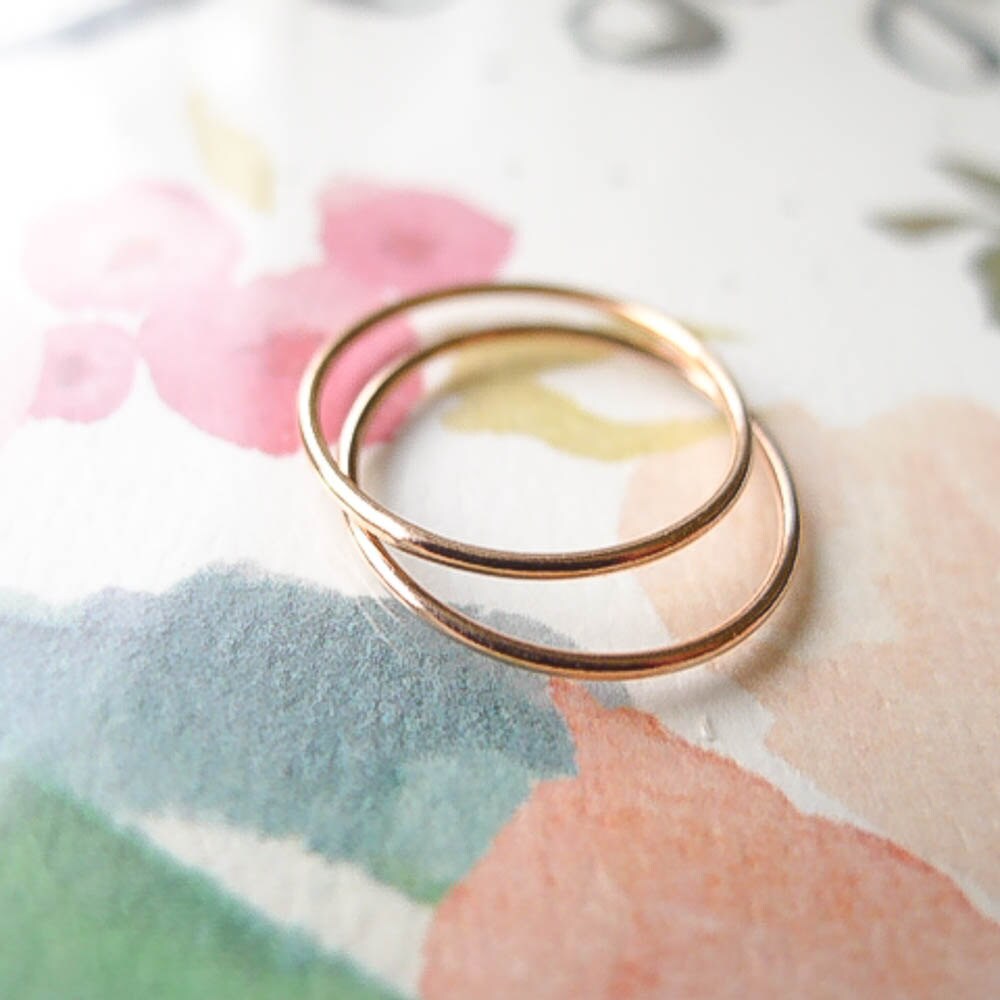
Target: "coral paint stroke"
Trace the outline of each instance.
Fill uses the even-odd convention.
[[[475,996],[629,1000],[642,997],[769,998],[777,996],[841,997],[976,998],[992,995],[1000,976],[1000,928],[977,912],[947,878],[885,840],[839,823],[800,813],[781,792],[732,762],[688,744],[639,710],[602,708],[583,687],[555,681],[552,694],[576,742],[578,776],[542,781],[470,874],[440,905],[429,936],[422,994],[430,1000]]]

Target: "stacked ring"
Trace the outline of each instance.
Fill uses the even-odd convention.
[[[675,321],[644,308],[621,303],[595,294],[542,285],[473,285],[430,292],[387,307],[356,324],[318,356],[303,380],[299,409],[299,425],[306,451],[319,474],[353,521],[392,546],[430,560],[493,575],[544,578],[574,577],[628,568],[673,552],[709,529],[732,505],[746,481],[751,457],[751,435],[745,406],[733,379],[692,334]],[[651,535],[608,548],[569,553],[515,553],[467,545],[431,532],[399,517],[366,495],[333,457],[320,423],[320,400],[327,377],[347,346],[379,325],[418,307],[445,300],[485,297],[540,296],[592,307],[614,321],[616,325],[587,330],[591,336],[658,356],[675,365],[693,386],[722,408],[735,440],[730,465],[723,483],[705,503],[681,521]],[[363,405],[369,389],[362,392],[354,406]]]
[[[520,666],[555,675],[589,679],[628,679],[678,671],[702,662],[734,646],[760,626],[777,605],[794,569],[799,537],[797,501],[791,477],[777,447],[756,421],[751,421],[733,379],[692,334],[676,322],[649,309],[584,292],[549,285],[466,285],[416,296],[387,307],[356,324],[317,357],[304,378],[299,400],[299,427],[309,459],[342,508],[362,554],[391,593],[420,616],[467,645]],[[437,534],[397,516],[362,491],[358,483],[360,442],[381,401],[402,378],[437,356],[469,345],[530,336],[540,330],[613,343],[666,360],[724,413],[735,443],[726,478],[712,496],[687,517],[651,535],[610,547],[569,553],[520,553],[468,545]],[[652,649],[626,653],[590,653],[538,644],[501,633],[450,607],[421,587],[389,553],[387,545],[440,563],[492,575],[527,578],[574,577],[627,569],[669,554],[705,533],[730,509],[746,482],[754,441],[776,488],[780,505],[778,549],[765,579],[746,605],[715,628],[696,638]],[[348,345],[383,322],[432,302],[484,296],[538,296],[586,306],[599,312],[612,324],[601,327],[552,322],[486,327],[448,336],[377,372],[355,399],[342,426],[337,458],[333,457],[318,416],[326,378]]]

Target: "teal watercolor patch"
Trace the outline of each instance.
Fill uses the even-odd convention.
[[[189,1000],[193,998],[255,1000],[391,1000],[399,995],[372,982],[350,962],[321,953],[303,936],[271,925],[221,893],[203,878],[179,867],[141,841],[113,826],[92,808],[19,775],[0,773],[0,996],[14,1000]]]
[[[12,595],[0,598],[0,757],[16,761],[111,813],[165,812],[222,821],[274,836],[300,835],[309,847],[332,859],[349,859],[419,900],[434,902],[473,865],[537,780],[574,772],[573,744],[540,679],[474,654],[410,616],[393,617],[371,598],[352,598],[241,568],[204,571],[160,596],[110,590],[59,610]],[[511,626],[510,616],[493,616],[493,624]]]

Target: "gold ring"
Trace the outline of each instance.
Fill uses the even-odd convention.
[[[354,325],[316,357],[304,377],[297,404],[300,435],[313,466],[353,521],[364,526],[369,533],[403,551],[434,561],[491,575],[551,579],[581,576],[633,567],[676,551],[705,532],[732,506],[746,482],[751,458],[752,436],[745,404],[731,376],[692,333],[675,321],[651,309],[583,291],[547,285],[523,284],[483,284],[448,288],[414,296],[384,308]],[[346,347],[376,326],[422,306],[454,299],[524,296],[548,299],[597,311],[615,324],[600,328],[584,328],[562,325],[564,329],[658,356],[672,364],[692,386],[721,408],[733,435],[734,448],[724,481],[708,500],[683,519],[650,535],[612,546],[567,553],[513,552],[460,543],[399,517],[361,490],[334,459],[320,422],[320,402],[329,372]],[[374,389],[371,384],[357,398],[354,409],[363,408]],[[535,322],[534,329],[555,325]]]
[[[536,671],[572,678],[624,680],[680,671],[712,658],[739,643],[759,627],[775,608],[791,577],[798,549],[800,528],[796,494],[789,470],[774,442],[756,421],[751,422],[752,432],[779,497],[779,536],[776,554],[766,576],[751,599],[742,608],[715,628],[697,637],[653,649],[624,653],[579,652],[530,642],[496,631],[447,605],[424,589],[391,557],[382,541],[344,513],[359,549],[390,592],[420,616],[472,648]],[[460,346],[526,334],[530,328],[514,327],[474,331],[449,337],[383,369],[366,386],[344,424],[340,453],[344,475],[357,480],[360,436],[384,395],[402,378],[429,359]],[[548,324],[547,331],[604,339],[598,332]]]

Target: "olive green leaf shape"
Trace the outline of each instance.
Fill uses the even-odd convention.
[[[941,162],[940,169],[950,176],[958,180],[979,195],[992,201],[1000,209],[1000,174],[960,158],[949,158]]]
[[[994,322],[1000,325],[1000,242],[987,248],[977,256],[975,264],[979,277],[986,291],[989,306]]]
[[[907,238],[920,238],[932,236],[959,229],[967,225],[971,220],[966,216],[952,212],[915,211],[909,212],[883,213],[875,217],[875,224],[894,235]]]
[[[990,207],[979,205],[969,212],[928,210],[900,211],[882,213],[874,217],[873,223],[889,234],[898,238],[918,239],[962,229],[972,229],[985,234],[990,243],[973,259],[975,271],[987,294],[991,321],[1000,325],[1000,242],[996,242],[1000,234],[1000,173],[961,157],[951,156],[939,161],[938,168]]]

